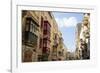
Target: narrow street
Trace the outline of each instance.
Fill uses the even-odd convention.
[[[88,13],[84,13],[80,15],[84,16],[80,18],[82,18],[82,22],[78,23],[76,23],[77,21],[75,17],[70,17],[69,19],[65,18],[59,19],[56,18],[57,14],[49,11],[37,11],[23,10],[22,13],[22,62],[29,62],[46,61],[56,61],[73,60],[77,60],[90,59],[90,25],[89,18],[90,14]],[[72,28],[69,29],[68,30],[68,25],[70,24],[72,26],[71,24],[76,25],[73,27],[75,30],[73,32],[75,32],[75,34],[72,33],[72,31],[69,32],[68,33],[70,33],[69,35],[68,38],[65,34],[67,34],[67,30],[68,31]],[[68,51],[72,48],[76,49],[72,52],[73,51]],[[70,46],[70,44],[71,43],[72,43],[74,39],[75,43]],[[63,14],[67,15],[68,13],[61,13],[59,13],[63,15]],[[65,24],[61,21],[66,21],[64,22],[69,23],[64,25]],[[69,13],[70,15],[74,15],[76,13],[70,14],[72,13]],[[68,42],[70,42],[69,46],[67,42]],[[70,36],[71,33],[73,36]],[[64,31],[65,29],[66,31],[66,32]],[[73,21],[74,23],[71,22]],[[67,41],[68,40],[69,40],[71,41]],[[74,38],[75,36],[75,40]],[[73,47],[74,46],[76,47]]]

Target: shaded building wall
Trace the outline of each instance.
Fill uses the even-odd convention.
[[[42,61],[58,60],[60,56],[57,54],[59,54],[59,50],[63,51],[64,53],[65,52],[63,46],[62,48],[63,44],[63,40],[61,40],[62,36],[62,35],[58,33],[62,33],[58,30],[58,26],[52,14],[50,13],[52,12],[40,11],[35,11],[27,10],[29,11],[23,10],[22,13],[22,54],[23,52],[22,57],[23,59],[22,60],[23,62],[27,62]],[[63,60],[63,58],[65,57],[61,56],[62,60]],[[66,53],[62,54],[64,55]]]
[[[23,63],[24,62],[28,62],[37,61],[37,51],[36,53],[39,44],[38,43],[39,39],[38,38],[39,34],[38,33],[39,29],[38,31],[39,25],[37,21],[36,21],[35,17],[31,12],[31,11],[22,11],[22,53],[23,51],[22,58]],[[23,13],[25,12],[25,14]],[[34,56],[34,60],[33,58]]]
[[[50,40],[51,36],[51,31],[52,17],[50,16],[50,12],[41,11],[41,21],[40,34],[40,47],[42,51],[42,60],[45,61],[49,60],[49,56],[51,51],[50,52],[51,46],[51,38]]]
[[[75,55],[76,59],[81,59],[82,51],[80,48],[80,33],[81,31],[82,23],[78,23],[76,27],[76,46]]]
[[[82,59],[90,59],[90,23],[89,18],[90,20],[90,14],[89,13],[85,13],[84,16],[81,30],[80,37],[80,47],[82,50]]]

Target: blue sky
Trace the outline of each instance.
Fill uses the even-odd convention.
[[[75,51],[76,47],[75,49],[75,42],[76,44],[75,39],[75,30],[77,23],[83,22],[82,21],[83,17],[83,13],[75,13],[67,12],[69,13],[65,12],[67,13],[61,12],[52,12],[52,14],[53,14],[58,25],[60,31],[61,31],[63,39],[64,39],[64,43],[68,49],[68,50],[72,52]]]

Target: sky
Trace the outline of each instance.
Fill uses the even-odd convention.
[[[61,31],[63,39],[64,39],[64,44],[65,44],[67,49],[69,49],[67,50],[72,52],[75,51],[76,47],[75,46],[75,42],[76,44],[75,40],[76,36],[75,38],[75,29],[77,24],[82,22],[83,17],[83,13],[79,13],[65,12],[67,13],[63,12],[52,12],[52,14],[53,14],[56,21],[58,25],[59,30]]]

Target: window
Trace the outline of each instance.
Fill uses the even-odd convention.
[[[44,47],[47,47],[47,43],[45,41],[43,44]]]
[[[42,32],[46,35],[47,34],[47,30],[44,30],[44,32]]]
[[[43,53],[46,53],[47,51],[47,47],[43,47]]]
[[[33,33],[28,31],[26,31],[24,37],[25,37],[24,40],[25,42],[33,45],[37,45],[37,41],[38,37]]]
[[[33,32],[33,24],[30,24],[30,32]]]
[[[50,32],[50,23],[49,25],[48,21],[44,21],[44,30],[46,30]]]
[[[32,31],[36,32],[38,31],[38,29],[39,25],[31,18],[29,17],[27,18],[26,19],[26,27],[25,25],[26,31],[27,31],[34,32]]]
[[[25,40],[24,41],[31,44],[37,45],[37,41],[38,37],[37,34],[36,36],[34,32],[38,31],[38,26],[36,22],[30,17],[27,17],[26,20],[25,28],[24,37]]]
[[[58,52],[59,56],[63,56],[63,52],[60,51]]]
[[[41,49],[43,44],[42,43],[42,38],[40,38],[40,47]]]
[[[43,17],[41,17],[41,28],[43,28]]]
[[[44,30],[47,30],[47,25],[48,24],[44,23]]]

